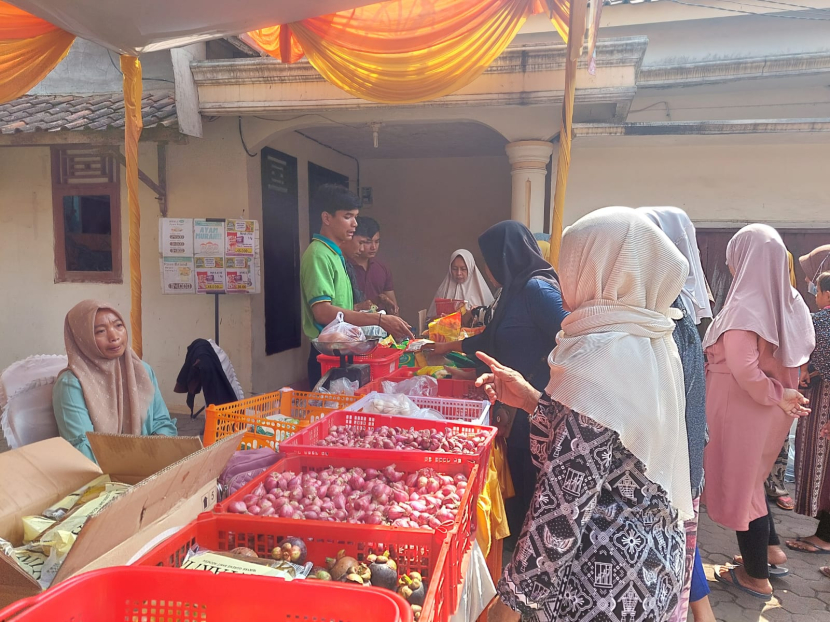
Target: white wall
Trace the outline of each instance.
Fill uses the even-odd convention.
[[[363,161],[361,185],[373,187],[373,205],[363,210],[364,214],[378,220],[382,228],[380,256],[389,266],[393,273],[396,292],[403,318],[417,326],[418,311],[428,307],[449,266],[451,252],[463,247],[471,251],[479,262],[481,258],[477,242],[478,236],[491,225],[510,217],[511,193],[510,166],[506,157],[473,158],[393,159]]]
[[[673,205],[685,209],[693,220],[708,222],[757,222],[807,224],[830,221],[830,178],[827,174],[827,165],[830,160],[830,135],[809,135],[802,138],[781,135],[766,136],[693,137],[647,137],[579,138],[574,144],[566,202],[565,225],[594,209],[610,205],[642,206],[647,205]]]
[[[308,355],[308,340],[303,336],[302,347],[272,355],[265,355],[265,316],[263,296],[254,296],[252,300],[252,315],[250,341],[252,364],[252,384],[254,393],[270,392],[305,379],[307,375],[306,366]],[[309,202],[308,163],[311,162],[349,177],[351,189],[356,190],[356,163],[351,159],[309,140],[290,130],[267,141],[263,146],[267,146],[297,158],[298,180],[298,199],[300,242],[300,252],[304,252],[310,238],[308,211]],[[262,222],[261,165],[260,156],[247,159],[247,177],[249,201],[252,217]]]
[[[31,354],[64,352],[63,325],[66,312],[80,300],[95,298],[110,302],[128,319],[130,308],[127,195],[122,170],[121,217],[123,281],[122,285],[54,283],[54,235],[52,215],[50,152],[48,148],[12,147],[0,149],[0,280],[5,295],[0,296],[0,369]],[[140,183],[142,254],[144,359],[155,369],[166,402],[172,410],[184,406],[184,397],[172,391],[188,345],[198,337],[214,337],[213,299],[205,296],[165,296],[161,295],[158,256],[158,203],[153,192]],[[210,125],[205,139],[168,147],[168,201],[170,217],[237,217],[249,214],[245,162],[233,122],[227,120]],[[250,333],[251,323],[250,298],[225,296],[221,300],[221,343],[233,362],[246,393],[251,389]],[[141,143],[139,167],[155,179],[157,172],[156,144]]]

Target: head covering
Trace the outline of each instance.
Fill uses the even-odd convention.
[[[80,382],[94,431],[103,433],[140,435],[143,423],[147,416],[155,391],[155,386],[141,360],[129,346],[121,357],[111,360],[102,355],[95,340],[94,327],[96,313],[103,309],[110,311],[123,320],[122,316],[109,303],[93,300],[85,300],[71,309],[66,316],[64,333],[68,362],[67,370],[72,372]]]
[[[685,257],[690,267],[689,273],[680,295],[684,307],[696,324],[700,323],[702,319],[713,316],[708,294],[708,286],[700,258],[700,254],[697,243],[695,227],[684,210],[675,207],[642,207],[641,212],[653,222],[665,233]]]
[[[693,517],[685,411],[685,390],[682,366],[672,333],[683,312],[672,308],[689,273],[688,263],[682,254],[656,226],[636,210],[624,207],[607,207],[582,217],[563,235],[560,268],[564,301],[573,311],[563,322],[556,346],[549,358],[551,378],[546,390],[552,399],[618,433],[622,444],[645,465],[646,475],[665,490],[672,505],[678,510],[681,520]]]
[[[542,256],[546,262],[550,263],[550,253],[551,249],[550,244],[548,241],[541,240],[537,240],[537,244],[540,250]]]
[[[502,289],[498,305],[494,312],[492,320],[483,334],[489,335],[484,340],[483,350],[494,357],[498,355],[493,349],[494,335],[506,311],[509,301],[523,289],[529,280],[536,278],[549,282],[559,290],[558,274],[542,256],[539,245],[530,230],[524,225],[516,221],[508,220],[495,224],[484,232],[479,238],[479,246],[488,268]]]
[[[797,288],[797,280],[794,267],[794,260],[793,256],[791,252],[787,251],[788,271],[789,271],[790,283],[793,288]]]
[[[433,318],[437,315],[434,299],[467,300],[471,308],[482,306],[487,307],[493,302],[493,296],[483,276],[477,268],[474,257],[468,250],[458,249],[452,253],[447,274],[435,294],[428,311],[428,317]],[[461,256],[467,265],[468,275],[464,283],[458,284],[452,276],[452,263],[457,256]]]
[[[799,258],[799,262],[808,279],[813,281],[821,272],[830,270],[830,245],[825,245],[815,249],[810,253]]]
[[[786,261],[786,249],[778,231],[764,224],[752,224],[741,229],[728,243],[726,252],[727,264],[734,272],[734,278],[723,307],[708,329],[703,342],[704,349],[715,344],[722,334],[730,330],[752,331],[775,347],[774,355],[786,368],[798,367],[807,361],[815,345],[815,335],[808,307],[796,290],[791,286]]]

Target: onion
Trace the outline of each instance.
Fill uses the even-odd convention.
[[[272,516],[276,515],[276,510],[272,507],[267,508],[269,509],[262,510],[260,516],[266,517],[268,516]]]
[[[235,502],[231,502],[228,507],[228,511],[232,513],[247,513],[247,508],[246,504],[242,501],[237,501]]]
[[[258,501],[260,496],[252,494],[248,494],[243,497],[242,501],[247,505],[249,505]]]
[[[283,505],[279,510],[279,516],[283,518],[292,518],[294,514],[295,509],[289,505]]]
[[[247,512],[255,516],[260,514],[261,510],[259,506],[252,504],[247,507]]]
[[[270,493],[274,489],[278,488],[278,480],[271,475],[265,481],[265,490]]]
[[[268,509],[273,508],[273,504],[268,500],[266,499],[262,499],[259,503],[260,508],[263,512]]]

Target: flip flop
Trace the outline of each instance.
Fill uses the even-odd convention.
[[[789,542],[786,542],[786,546],[790,549],[796,551],[811,554],[826,555],[830,555],[830,549],[823,549],[808,541],[807,541],[805,537],[798,537],[795,541],[806,545],[812,548],[814,550],[810,550],[793,546]]]
[[[717,566],[714,568],[715,572],[715,579],[719,582],[737,589],[753,597],[768,603],[772,598],[772,594],[765,594],[751,589],[745,586],[740,583],[734,570],[734,568],[728,568],[728,571],[731,581],[729,581],[722,577],[720,573],[721,566]]]
[[[772,564],[768,564],[768,570],[770,578],[778,579],[783,578],[789,575],[790,571],[786,568]],[[743,564],[737,561],[737,556],[732,558],[732,563],[736,566],[740,566]]]
[[[778,507],[786,511],[790,511],[794,510],[795,505],[792,497],[788,495],[784,495],[776,498],[776,503]]]

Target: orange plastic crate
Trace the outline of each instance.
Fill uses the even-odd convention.
[[[398,564],[400,573],[418,571],[427,579],[427,593],[421,616],[423,622],[447,622],[457,606],[458,587],[449,584],[446,563],[449,557],[447,534],[423,530],[397,529],[340,523],[321,523],[317,521],[275,521],[242,515],[205,513],[136,561],[137,565],[152,566],[179,567],[194,544],[209,550],[227,551],[237,547],[248,547],[264,558],[287,537],[300,538],[306,543],[309,561],[323,567],[327,557],[333,557],[341,550],[361,562],[370,554],[389,551]],[[326,600],[339,597],[337,593],[325,593],[325,587],[336,585],[328,582],[307,581],[320,587],[319,597]],[[375,593],[388,594],[392,592],[378,588],[359,588],[371,598]],[[310,607],[309,614],[300,618],[308,620],[319,618]],[[344,620],[343,616],[330,616],[322,619]],[[371,601],[367,598],[364,606],[371,607]]]
[[[118,620],[126,622],[153,622],[182,621],[237,622],[241,620],[282,622],[286,620],[336,620],[342,622],[413,622],[412,610],[405,601],[390,591],[317,581],[290,582],[275,578],[224,573],[216,575],[203,571],[133,566],[101,569],[80,575],[61,583],[37,596],[21,600],[0,611],[0,622],[112,622]]]
[[[341,395],[314,393],[289,390],[283,390],[219,406],[210,405],[206,409],[206,421],[204,439],[204,444],[208,446],[221,439],[241,431],[245,432],[242,438],[240,449],[253,449],[267,446],[278,451],[279,442],[289,437],[312,422],[317,420],[329,413],[343,408],[357,401],[358,397]],[[279,416],[297,419],[300,423],[268,418],[274,416]]]

